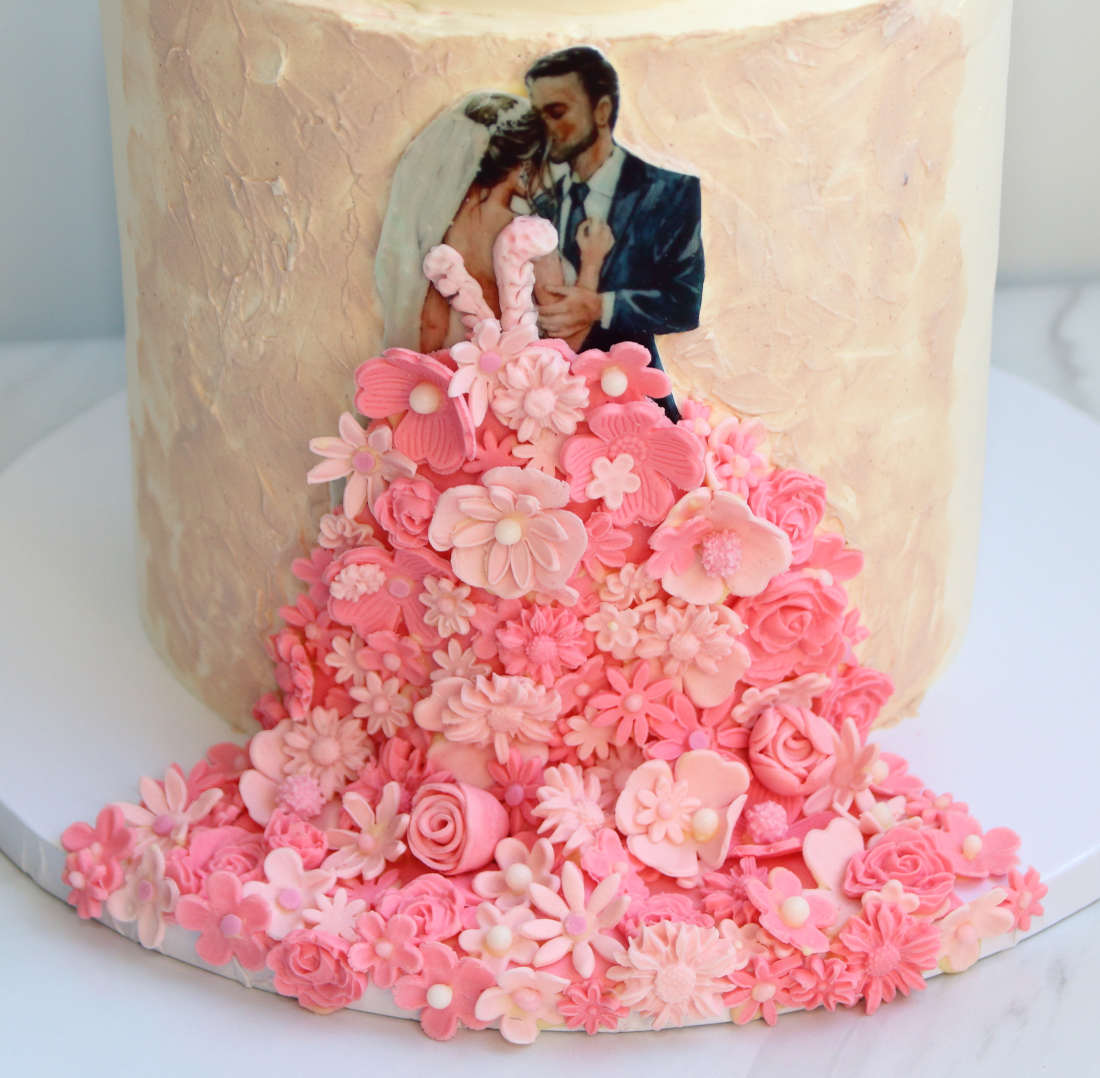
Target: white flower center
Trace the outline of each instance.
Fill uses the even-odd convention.
[[[524,893],[533,881],[533,874],[528,865],[519,862],[510,866],[505,872],[505,882],[510,891],[516,894]]]
[[[426,994],[426,1001],[428,1006],[434,1009],[444,1009],[451,1005],[454,995],[452,987],[446,984],[441,983],[437,983],[430,986]]]
[[[501,957],[507,954],[513,944],[513,933],[506,925],[499,924],[489,928],[484,937],[486,950],[494,956]]]
[[[693,815],[691,822],[692,835],[697,842],[704,843],[712,839],[718,830],[720,821],[717,813],[714,809],[707,807],[699,808]]]
[[[808,902],[801,894],[787,898],[780,906],[779,913],[781,920],[788,926],[796,929],[802,927],[810,917],[810,907]]]
[[[617,398],[626,392],[629,384],[627,375],[622,369],[616,366],[610,366],[604,370],[601,376],[601,388],[606,395],[613,398]]]
[[[409,405],[412,411],[418,414],[425,415],[432,414],[439,410],[443,400],[443,395],[441,389],[433,383],[427,382],[421,382],[411,392],[409,398]]]
[[[494,539],[503,546],[510,546],[520,541],[523,535],[523,530],[520,522],[511,517],[506,517],[498,521],[494,529]]]

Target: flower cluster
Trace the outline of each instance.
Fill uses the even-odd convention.
[[[79,913],[137,922],[142,943],[158,947],[171,923],[194,932],[201,959],[265,972],[271,986],[321,1014],[354,1003],[370,983],[388,990],[437,1039],[496,1022],[506,1039],[525,1044],[547,1027],[613,1030],[632,1012],[656,1028],[717,1019],[774,1021],[782,1009],[880,1004],[921,987],[927,971],[964,969],[978,958],[981,939],[1030,925],[1045,891],[1034,871],[1020,873],[1012,831],[983,831],[964,805],[937,797],[866,739],[891,684],[854,655],[864,633],[844,591],[861,557],[823,527],[826,489],[814,476],[769,465],[761,427],[687,401],[676,423],[653,401],[671,387],[638,344],[582,353],[536,336],[529,262],[556,242],[549,224],[521,217],[502,234],[498,267],[502,314],[491,317],[453,251],[433,251],[425,269],[471,324],[469,340],[429,356],[398,348],[366,361],[356,373],[356,405],[367,425],[344,413],[336,436],[316,439],[311,483],[345,479],[341,506],[321,520],[317,547],[293,566],[306,588],[270,642],[276,686],[254,709],[262,728],[245,747],[218,745],[188,774],[173,766],[162,781],[142,780],[140,804],[114,806],[65,832],[66,878]]]

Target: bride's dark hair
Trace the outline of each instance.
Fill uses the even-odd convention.
[[[472,95],[465,107],[466,116],[490,129],[489,142],[473,182],[475,186],[486,189],[496,186],[521,162],[532,162],[538,171],[542,164],[545,150],[545,129],[536,111],[526,102],[509,94],[493,92]]]

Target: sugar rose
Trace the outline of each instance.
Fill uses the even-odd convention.
[[[844,880],[844,890],[852,897],[858,897],[868,891],[879,891],[889,880],[897,880],[905,891],[918,897],[920,901],[916,914],[927,915],[937,912],[950,895],[954,886],[955,876],[948,862],[939,851],[934,840],[929,832],[909,827],[895,827],[881,836],[867,849],[853,856],[848,864]]]
[[[414,799],[407,837],[410,850],[423,864],[444,875],[455,875],[479,869],[490,861],[497,843],[508,834],[508,813],[496,798],[486,791],[464,783],[430,783],[421,787]]]
[[[776,525],[786,533],[791,542],[792,564],[799,565],[808,561],[813,548],[814,533],[823,518],[826,504],[826,487],[821,479],[793,469],[778,470],[760,481],[749,494],[749,505],[754,514]]]
[[[764,786],[783,796],[807,796],[823,786],[834,769],[837,739],[836,733],[826,721],[808,709],[780,703],[764,710],[754,722],[749,739],[749,762],[755,776]]]
[[[398,477],[376,500],[373,507],[373,514],[386,530],[394,546],[406,548],[425,546],[427,542],[427,532],[440,494],[430,481],[422,477],[410,477]]]
[[[435,873],[426,873],[416,877],[399,890],[390,890],[383,893],[377,904],[377,912],[386,920],[400,913],[409,915],[416,924],[418,938],[429,940],[445,940],[456,935],[463,927],[462,918],[469,892],[460,891],[453,881]]]
[[[267,964],[274,974],[273,985],[280,994],[296,998],[301,1006],[316,1013],[325,1014],[341,1009],[356,1001],[363,994],[367,976],[351,969],[347,962],[348,943],[341,938],[327,933],[309,930],[297,930],[288,934],[267,956]]]

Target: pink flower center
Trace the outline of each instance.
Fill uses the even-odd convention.
[[[518,783],[511,783],[505,790],[504,801],[511,807],[517,807],[524,801],[525,795],[524,787]]]
[[[630,694],[623,700],[622,709],[630,714],[634,714],[642,710],[645,702],[644,697],[641,693],[635,692]]]
[[[761,844],[777,842],[784,838],[789,828],[787,813],[779,803],[768,800],[755,805],[745,814],[749,832],[754,842]]]
[[[765,983],[758,983],[753,988],[751,994],[752,999],[758,1003],[766,1003],[773,999],[777,990],[775,984]]]
[[[293,888],[283,888],[278,893],[276,897],[276,902],[283,910],[290,911],[296,910],[301,906],[302,898],[300,891]]]
[[[219,929],[222,935],[226,937],[238,937],[242,928],[242,922],[239,916],[229,913],[222,917],[219,924]]]
[[[318,766],[329,767],[341,759],[342,753],[339,741],[335,737],[327,736],[318,738],[312,745],[310,749],[310,757]]]
[[[701,730],[694,730],[687,739],[689,748],[695,750],[702,750],[707,748],[710,744],[710,740],[707,734]]]
[[[528,416],[537,419],[545,419],[553,413],[556,403],[556,395],[550,387],[541,386],[528,391],[524,398],[524,410]]]
[[[378,468],[378,458],[376,454],[369,450],[363,449],[356,452],[353,456],[351,461],[353,469],[361,474],[370,475]]]
[[[374,853],[377,848],[377,842],[374,836],[370,833],[364,832],[359,837],[357,841],[357,847],[363,853],[368,855]]]
[[[390,958],[393,953],[393,944],[389,941],[385,939],[380,939],[374,943],[374,952],[376,956],[384,960]]]
[[[683,1003],[690,999],[694,992],[696,980],[695,974],[691,968],[683,964],[675,964],[668,966],[657,973],[654,984],[656,994],[664,1003],[671,1004]]]
[[[385,582],[385,572],[380,566],[372,564],[360,564],[346,567],[334,579],[330,589],[333,596],[338,600],[355,601],[377,592]]]
[[[147,903],[153,898],[154,892],[154,888],[151,882],[147,880],[142,880],[139,884],[137,890],[137,896],[139,901],[143,903]]]
[[[487,351],[482,353],[479,359],[478,364],[480,371],[487,374],[495,372],[502,366],[504,361],[502,356],[498,353],[494,351]]]
[[[733,530],[711,532],[702,542],[702,564],[705,571],[710,576],[723,578],[734,574],[741,565],[743,554],[743,546],[740,538]]]
[[[400,657],[392,653],[387,653],[382,658],[382,664],[385,669],[392,673],[396,673],[401,668],[401,661]]]
[[[571,913],[564,919],[563,926],[566,934],[575,937],[580,936],[587,929],[587,919],[584,915],[577,913]]]
[[[957,937],[960,942],[967,945],[972,945],[978,941],[978,934],[972,924],[966,923],[961,926],[957,932]]]
[[[409,581],[403,578],[396,578],[389,581],[387,586],[387,590],[392,597],[400,599],[408,597],[411,593],[411,585]]]
[[[556,641],[551,637],[540,633],[531,640],[528,651],[530,659],[537,664],[549,663],[557,658],[558,650]]]
[[[527,1014],[535,1014],[540,1010],[542,1002],[540,993],[533,987],[525,987],[519,989],[512,994],[512,1001],[518,1009]]]
[[[868,956],[867,967],[868,972],[871,977],[886,977],[895,971],[900,961],[900,954],[898,948],[893,943],[885,942],[870,952]]]
[[[155,834],[162,837],[167,836],[173,829],[175,825],[175,816],[166,813],[157,815],[152,824],[152,829]]]
[[[375,714],[380,715],[387,713],[390,709],[389,703],[388,699],[382,696],[377,696],[372,703],[372,709]]]

